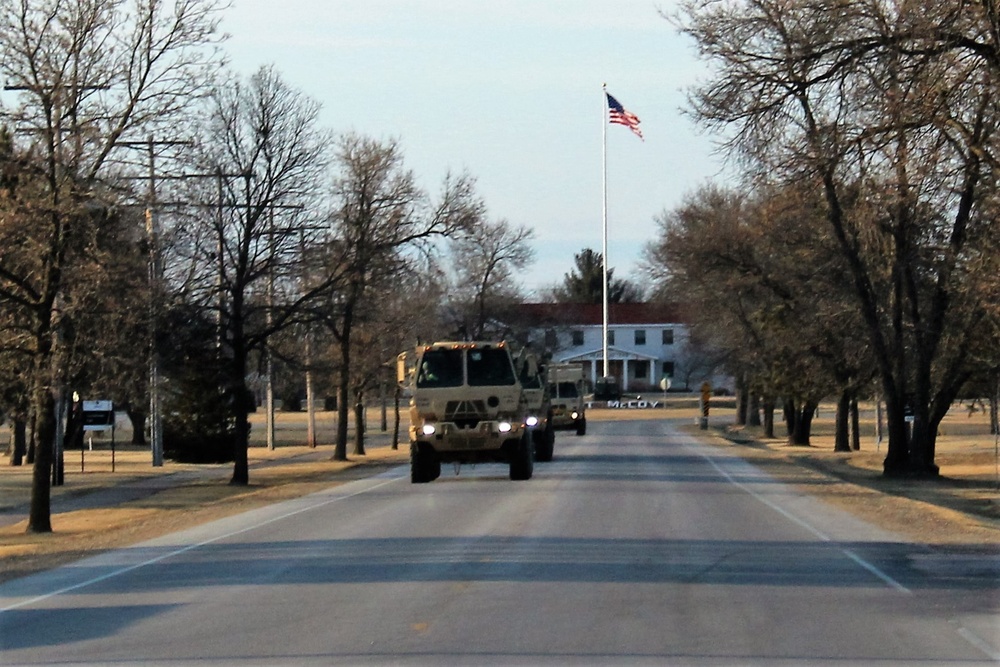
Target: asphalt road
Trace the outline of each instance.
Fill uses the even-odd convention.
[[[505,465],[464,466],[456,477],[449,465],[431,485],[411,485],[405,467],[0,586],[0,664],[326,665],[379,664],[924,665],[983,665],[1000,663],[1000,584],[995,558],[906,542],[782,484],[724,450],[701,444],[663,420],[591,423],[587,437],[559,433],[553,463],[537,464],[532,481],[509,482]]]

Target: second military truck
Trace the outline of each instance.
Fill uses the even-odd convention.
[[[535,461],[547,462],[552,460],[554,449],[554,431],[549,387],[546,381],[546,374],[536,355],[527,349],[523,349],[514,359],[519,375],[528,413],[527,422],[530,428],[534,447]]]

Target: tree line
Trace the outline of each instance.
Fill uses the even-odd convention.
[[[1000,10],[993,0],[939,3],[805,2],[778,0],[707,2],[688,0],[669,19],[694,40],[712,75],[690,92],[688,112],[720,137],[720,150],[739,177],[734,185],[707,184],[658,219],[658,236],[646,246],[645,264],[662,293],[686,295],[698,339],[721,354],[742,388],[771,419],[776,408],[785,411],[792,442],[808,442],[809,422],[821,397],[838,395],[837,448],[850,449],[847,434],[858,396],[884,400],[889,443],[883,469],[886,475],[936,476],[935,445],[939,425],[956,398],[989,396],[994,433],[1000,380],[1000,250],[997,173],[1000,84]]]

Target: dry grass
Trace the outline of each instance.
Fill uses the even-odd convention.
[[[823,406],[815,422],[810,447],[790,446],[785,439],[764,439],[760,428],[721,427],[715,430],[718,440],[738,450],[739,454],[775,471],[781,477],[782,470],[809,471],[835,483],[821,485],[819,492],[825,500],[846,508],[856,515],[918,541],[930,544],[979,544],[1000,545],[1000,453],[996,436],[990,435],[987,416],[979,412],[971,413],[963,406],[956,406],[942,423],[936,445],[936,462],[942,470],[938,479],[913,479],[885,478],[881,472],[888,442],[877,443],[875,436],[874,410],[863,411],[859,430],[862,434],[861,449],[850,453],[834,452],[834,406]],[[817,493],[817,485],[807,485],[809,492]]]

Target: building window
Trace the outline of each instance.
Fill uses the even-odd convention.
[[[639,363],[635,366],[635,378],[638,380],[643,380],[647,379],[648,364],[643,362]]]
[[[608,331],[608,344],[610,345],[614,345],[615,343],[615,331],[610,329]]]
[[[553,329],[547,329],[544,333],[544,346],[548,349],[552,349],[557,348],[559,344],[557,332]]]
[[[662,332],[662,345],[674,345],[674,333],[673,329],[663,329]]]
[[[584,332],[581,330],[573,330],[572,333],[572,342],[573,346],[582,346],[584,343]]]
[[[639,346],[640,345],[646,345],[646,330],[635,330],[635,345]]]
[[[670,378],[674,376],[675,365],[673,361],[668,361],[662,363],[662,372],[663,376]]]

